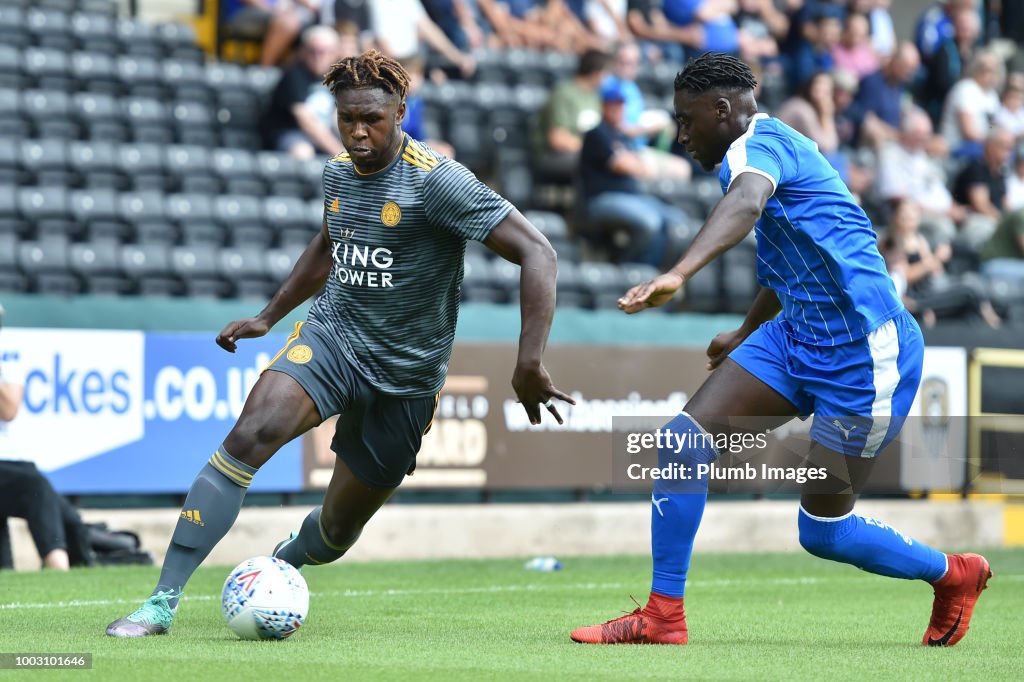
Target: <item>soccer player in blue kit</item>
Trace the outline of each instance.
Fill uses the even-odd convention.
[[[811,554],[885,576],[929,582],[934,588],[933,610],[922,644],[952,647],[966,634],[976,600],[992,575],[987,559],[976,554],[948,555],[910,539],[884,523],[854,514],[857,487],[866,479],[878,453],[898,434],[919,386],[924,346],[920,329],[902,305],[880,256],[870,221],[812,141],[777,120],[758,112],[753,93],[756,82],[747,64],[726,54],[708,53],[690,62],[676,78],[674,106],[679,125],[679,141],[707,172],[722,163],[719,175],[724,195],[685,254],[670,271],[629,290],[618,303],[627,314],[663,304],[701,268],[755,230],[760,291],[739,329],[717,335],[708,347],[708,370],[715,370],[665,429],[692,444],[679,454],[659,449],[659,466],[708,464],[719,458],[714,443],[733,435],[747,417],[770,429],[798,416],[814,415],[811,430],[813,459],[827,464],[828,479],[803,486],[797,520],[800,544]],[[685,644],[689,640],[684,610],[684,591],[694,540],[707,499],[707,477],[682,484],[656,480],[652,497],[653,584],[647,605],[606,623],[575,629],[570,636],[576,642],[614,644]]]
[[[257,316],[232,322],[216,338],[221,348],[233,353],[239,340],[263,336],[290,311],[316,294],[306,321],[298,325],[249,393],[239,419],[193,482],[176,526],[154,591],[136,611],[111,623],[105,632],[114,637],[143,637],[168,633],[186,582],[236,521],[247,487],[260,467],[284,444],[334,415],[340,415],[331,445],[338,458],[323,503],[307,516],[298,533],[278,544],[273,555],[295,566],[326,564],[343,556],[359,537],[364,526],[414,468],[423,435],[429,430],[453,348],[466,241],[475,239],[522,268],[520,282],[522,327],[511,384],[532,424],[540,424],[544,409],[561,424],[554,398],[573,404],[573,398],[555,387],[541,360],[554,314],[557,256],[547,240],[512,206],[459,163],[439,155],[402,132],[409,78],[399,63],[375,50],[334,63],[323,82],[335,96],[339,133],[347,151],[327,161],[323,176],[325,197],[323,223],[272,300]]]

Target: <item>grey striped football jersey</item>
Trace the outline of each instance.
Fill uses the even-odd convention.
[[[454,341],[466,239],[483,240],[512,210],[511,204],[482,183],[463,165],[439,155],[406,135],[399,155],[389,166],[373,174],[359,174],[347,153],[328,160],[324,171],[325,215],[331,240],[332,268],[325,288],[310,310],[308,320],[329,330],[356,369],[377,389],[387,394],[410,397],[437,394],[444,381]]]

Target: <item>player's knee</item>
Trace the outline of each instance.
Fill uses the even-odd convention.
[[[719,455],[712,438],[692,416],[682,412],[662,428],[663,437],[662,441],[663,447],[659,447],[659,464],[663,466],[671,462],[680,462],[689,466],[695,466],[701,464],[709,464],[717,460]]]

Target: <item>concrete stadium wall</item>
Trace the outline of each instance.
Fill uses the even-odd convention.
[[[649,550],[649,503],[589,503],[585,504],[390,505],[378,512],[346,560],[477,558],[627,554],[646,554]],[[1024,505],[1006,505],[996,502],[868,501],[858,504],[858,514],[876,517],[922,542],[944,549],[997,547],[1009,544],[1024,545]],[[798,551],[796,501],[710,502],[695,546],[699,552]],[[298,528],[309,507],[245,508],[232,530],[208,558],[207,565],[234,565],[251,556],[268,553],[277,542]],[[86,521],[106,521],[111,528],[132,530],[141,536],[144,548],[154,553],[160,563],[177,519],[177,509],[151,510],[84,510]],[[11,521],[15,566],[21,570],[38,568],[40,562],[23,521]]]

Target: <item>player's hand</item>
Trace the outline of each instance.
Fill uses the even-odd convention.
[[[748,334],[740,329],[724,332],[717,335],[708,346],[707,353],[709,360],[706,367],[709,371],[715,369],[727,358],[731,351],[740,345],[746,338]]]
[[[534,367],[517,365],[512,378],[512,385],[519,401],[523,406],[528,415],[531,425],[541,424],[541,408],[545,407],[554,417],[559,424],[564,424],[563,420],[552,399],[557,398],[572,405],[576,404],[573,398],[553,385],[552,381],[546,369],[541,364]]]
[[[264,336],[269,332],[270,326],[258,316],[230,322],[216,338],[216,343],[228,352],[234,353],[236,349],[236,341],[245,338],[255,338]]]
[[[618,300],[618,308],[629,314],[635,313],[650,307],[660,306],[669,301],[676,292],[684,283],[683,277],[673,272],[669,272],[658,276],[647,282],[635,286]]]

